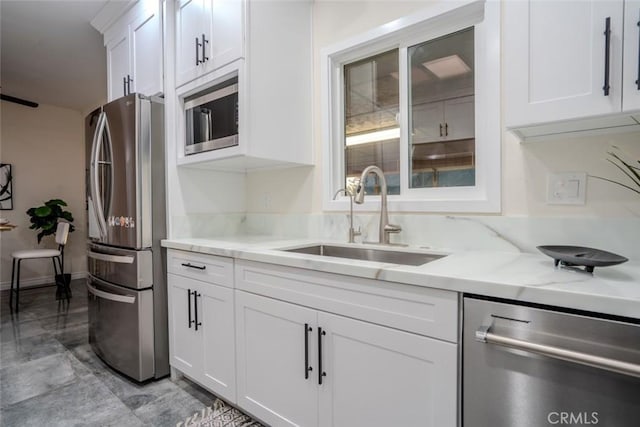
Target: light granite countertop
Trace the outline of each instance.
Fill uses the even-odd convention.
[[[555,268],[552,259],[541,254],[489,251],[468,251],[451,253],[444,257],[420,266],[412,266],[284,252],[278,249],[293,248],[318,243],[326,243],[349,246],[342,242],[310,240],[285,240],[270,236],[234,236],[217,239],[202,239],[192,238],[163,240],[162,245],[168,248],[326,272],[461,292],[576,309],[640,319],[640,263],[630,261],[620,265],[598,268],[591,274],[566,268]],[[381,247],[386,250],[419,251],[444,254],[440,252],[412,247]],[[375,248],[380,246],[369,244],[365,246]]]

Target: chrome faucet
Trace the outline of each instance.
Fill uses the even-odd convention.
[[[355,243],[355,237],[361,235],[360,226],[356,232],[353,226],[353,207],[354,197],[346,188],[342,188],[337,190],[333,197],[334,201],[339,193],[343,192],[347,196],[349,197],[350,201],[350,225],[348,237],[348,243]]]
[[[361,204],[364,202],[365,190],[364,183],[365,179],[369,173],[374,173],[379,177],[381,185],[381,204],[379,228],[379,244],[390,244],[390,233],[398,233],[402,230],[400,226],[391,224],[389,223],[387,205],[387,183],[383,172],[379,167],[372,165],[364,169],[361,176],[354,199],[355,203]]]

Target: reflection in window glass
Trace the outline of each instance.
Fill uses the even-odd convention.
[[[474,59],[474,32],[472,27],[458,32],[408,48],[409,80],[410,84],[409,101],[410,120],[409,153],[409,184],[410,188],[468,186],[475,186]]]
[[[376,165],[384,171],[388,187],[388,194],[400,194],[399,169],[399,140],[400,132],[397,119],[399,111],[398,50],[394,50],[356,62],[344,66],[345,100],[345,183],[348,188],[352,186],[354,181],[360,178],[362,172],[368,165]],[[367,194],[379,194],[380,188],[376,175],[370,175],[364,182]]]

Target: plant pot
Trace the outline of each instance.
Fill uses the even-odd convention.
[[[71,287],[70,289],[71,274],[59,274],[55,276],[56,290],[56,300],[59,300],[65,298],[68,300],[72,297]]]

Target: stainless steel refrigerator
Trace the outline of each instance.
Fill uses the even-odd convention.
[[[161,100],[132,94],[106,104],[92,112],[85,120],[87,149],[86,153],[88,240],[88,271],[87,288],[89,292],[89,341],[96,354],[114,369],[137,381],[166,376],[169,372],[166,273],[166,252],[160,246],[160,240],[166,236],[165,175],[163,105]]]

